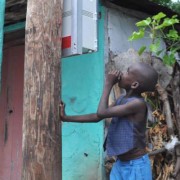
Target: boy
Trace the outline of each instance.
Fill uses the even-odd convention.
[[[105,118],[112,118],[112,120],[108,130],[108,134],[105,143],[108,156],[116,156],[117,160],[114,164],[110,174],[110,180],[122,180],[126,179],[131,180],[151,180],[152,178],[149,156],[148,158],[145,148],[146,145],[145,138],[147,109],[146,104],[142,98],[141,93],[148,91],[154,91],[157,82],[158,76],[157,72],[150,66],[144,63],[136,63],[128,68],[127,72],[122,73],[116,70],[112,71],[107,75],[106,80],[104,86],[103,92],[98,108],[97,113],[78,116],[66,116],[64,110],[64,105],[62,102],[60,105],[60,116],[63,121],[70,122],[97,122]],[[108,101],[110,92],[114,84],[118,83],[119,87],[126,89],[126,95],[119,97],[114,105],[108,107]]]

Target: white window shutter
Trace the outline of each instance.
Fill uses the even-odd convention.
[[[83,21],[82,19],[83,36],[82,35],[83,44],[82,44],[84,49],[88,50],[97,51],[97,0],[86,0],[84,1],[83,2],[82,13]]]
[[[97,0],[66,0],[65,2],[64,0],[63,17],[62,38],[62,53],[63,57],[90,52],[95,51],[97,51]]]

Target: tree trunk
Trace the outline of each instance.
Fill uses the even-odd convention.
[[[177,63],[174,69],[174,73],[173,78],[171,84],[172,88],[172,92],[174,105],[174,109],[176,120],[176,124],[178,132],[179,140],[180,138],[180,67]],[[175,168],[175,175],[177,180],[180,179],[180,146],[177,146],[176,149],[176,156],[177,158]]]
[[[58,111],[58,107],[60,92],[60,68],[61,46],[62,13],[62,0],[51,1],[47,0],[29,0],[27,7],[26,29],[25,48],[24,90],[23,119],[23,156],[22,179],[25,180],[58,180],[62,179],[61,174],[61,136]]]
[[[173,78],[171,84],[172,88],[172,92],[174,105],[174,110],[176,118],[176,122],[177,120],[176,124],[178,131],[179,139],[180,137],[180,67],[177,63],[174,69],[174,73]]]

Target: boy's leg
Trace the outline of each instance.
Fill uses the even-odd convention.
[[[132,179],[130,178],[129,180],[152,180],[152,173],[150,160],[148,156],[149,155],[144,155],[144,156],[136,160],[134,160],[132,161],[134,168],[134,176],[132,173]]]
[[[110,180],[123,180],[121,176],[120,167],[120,163],[118,159],[113,165],[113,166],[110,173]]]
[[[132,171],[131,169],[131,171],[129,175],[129,178],[126,179],[131,180],[152,180],[152,173],[150,161],[148,155],[145,155],[140,158],[133,160],[130,161]]]
[[[130,180],[152,180],[152,175],[150,161],[148,156],[146,155],[142,157],[135,160],[133,160],[125,162],[119,161],[119,160],[114,163],[113,167],[110,174],[110,180],[125,180],[123,179]]]

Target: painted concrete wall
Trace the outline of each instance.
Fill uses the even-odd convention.
[[[136,22],[137,22],[148,17],[149,15],[139,12],[123,8],[115,7],[116,6],[107,8],[107,32],[107,36],[108,40],[106,45],[109,49],[109,52],[111,52],[115,55],[122,52],[126,52],[129,48],[132,48],[138,51],[140,47],[144,45],[147,46],[150,44],[150,40],[145,38],[140,40],[134,41],[128,41],[128,37],[133,33],[131,32],[137,31],[137,27],[135,26]],[[164,43],[162,41],[160,46],[165,47]]]
[[[4,30],[3,32],[4,26],[4,19],[5,5],[5,0],[1,0],[0,3],[0,88],[1,86],[1,73],[2,59],[2,52],[3,44],[3,40]]]
[[[96,112],[102,90],[103,85],[104,71],[104,63],[103,59],[104,55],[104,44],[103,40],[104,36],[104,31],[103,24],[104,20],[103,15],[104,13],[102,8],[100,8],[102,15],[101,19],[98,20],[99,33],[98,34],[98,41],[99,43],[97,52],[76,56],[66,58],[62,59],[62,98],[66,105],[66,113],[69,115],[76,115]],[[103,179],[103,152],[104,130],[104,126],[103,122],[83,124],[79,123],[70,123],[64,122],[62,125],[62,158],[63,180],[99,180]]]

